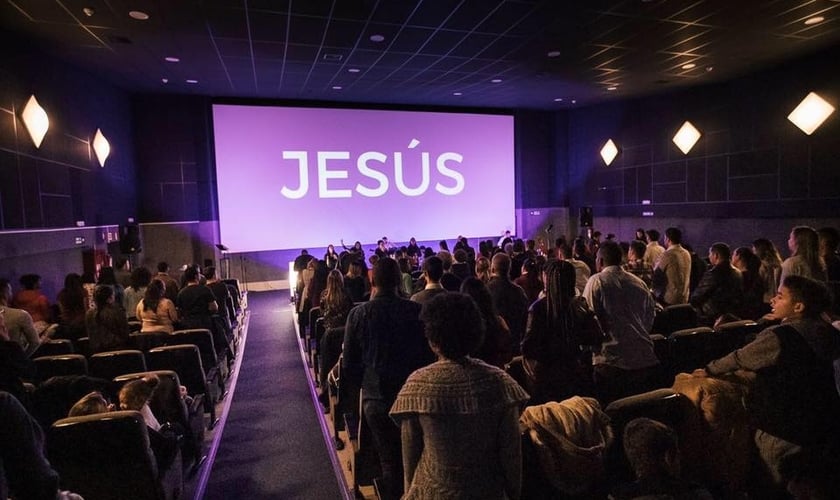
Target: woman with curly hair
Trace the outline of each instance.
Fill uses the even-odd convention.
[[[437,362],[417,370],[408,377],[390,411],[390,416],[401,428],[405,499],[471,498],[492,499],[519,498],[522,479],[522,460],[519,415],[528,395],[506,372],[469,356],[482,342],[484,327],[480,311],[469,296],[454,291],[436,295],[425,304],[421,316],[429,344],[437,356]]]

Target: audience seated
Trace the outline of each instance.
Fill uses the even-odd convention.
[[[29,403],[29,395],[24,386],[24,380],[33,380],[35,376],[35,368],[32,362],[26,355],[19,344],[10,340],[5,322],[5,314],[0,313],[0,390],[9,393],[16,398],[26,407]]]
[[[49,299],[41,292],[41,277],[36,274],[24,274],[19,281],[22,288],[13,296],[12,305],[29,313],[31,317],[36,331],[39,335],[43,336],[50,324],[51,318]]]

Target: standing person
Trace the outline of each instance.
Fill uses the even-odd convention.
[[[154,279],[147,288],[143,298],[137,305],[135,311],[135,315],[141,322],[141,332],[161,332],[171,334],[174,330],[174,326],[178,320],[178,315],[177,310],[173,302],[166,297],[165,286],[161,280]]]
[[[718,376],[744,369],[754,377],[746,404],[755,431],[754,440],[763,467],[760,472],[769,477],[754,481],[758,487],[766,485],[771,491],[762,491],[756,498],[781,497],[793,472],[808,476],[819,460],[837,457],[840,407],[840,400],[834,381],[832,361],[840,356],[840,336],[821,316],[830,306],[830,296],[824,284],[804,276],[790,275],[785,278],[775,298],[768,319],[781,320],[781,324],[765,329],[750,343],[694,372],[694,376]]]
[[[137,305],[144,296],[147,288],[152,278],[151,272],[145,267],[138,267],[131,272],[130,281],[130,286],[124,290],[123,305],[127,318],[135,318]]]
[[[353,301],[345,289],[343,277],[339,270],[334,269],[329,272],[327,279],[326,287],[321,295],[319,304],[322,318],[323,334],[320,339],[319,354],[320,369],[318,370],[319,382],[319,400],[325,408],[329,408],[328,375],[339,359],[342,350],[343,332],[349,312],[354,306]]]
[[[323,259],[326,265],[329,270],[337,269],[339,266],[339,256],[335,250],[334,245],[329,244],[326,252]]]
[[[170,267],[167,263],[162,261],[157,264],[157,274],[153,277],[163,282],[166,295],[166,297],[174,303],[176,301],[179,290],[178,282],[173,277],[169,275]]]
[[[115,299],[115,303],[118,308],[122,308],[124,303],[124,286],[118,283],[115,273],[114,267],[102,267],[99,272],[99,275],[97,285],[106,285],[111,287],[113,291]]]
[[[184,271],[185,285],[179,292],[176,303],[181,323],[180,327],[187,329],[206,329],[214,331],[212,323],[212,315],[218,311],[219,307],[211,290],[206,286],[200,284],[198,266],[190,266]]]
[[[65,276],[64,287],[59,293],[57,297],[57,301],[59,308],[59,315],[58,320],[59,326],[54,337],[75,340],[86,336],[85,327],[85,316],[86,312],[89,308],[88,303],[90,300],[82,282],[81,276],[75,273],[70,273]]]
[[[649,335],[654,320],[654,302],[653,298],[642,280],[621,268],[623,253],[619,245],[613,242],[603,242],[599,250],[596,262],[599,272],[591,277],[582,295],[596,315],[607,338],[593,357],[593,377],[599,401],[604,407],[616,399],[650,390],[654,387],[660,372],[660,365]]]
[[[763,300],[766,284],[760,275],[761,261],[753,252],[750,247],[738,247],[733,254],[732,264],[741,271],[744,292],[741,302],[741,310],[738,316],[745,319],[758,319],[769,311]]]
[[[678,228],[670,227],[665,231],[665,242],[667,247],[661,255],[654,268],[652,283],[652,289],[657,300],[667,306],[688,303],[690,295],[691,255],[682,245],[682,233]]]
[[[35,329],[33,321],[29,313],[21,309],[10,307],[12,295],[11,283],[6,278],[0,278],[0,310],[4,310],[5,323],[10,340],[19,344],[24,350],[27,357],[31,356],[38,348],[41,343],[41,339]]]
[[[782,260],[778,251],[775,246],[769,239],[763,238],[758,238],[752,242],[752,248],[757,257],[761,260],[760,275],[765,284],[764,302],[769,305],[771,301],[775,296],[781,283],[780,278]]]
[[[516,348],[524,337],[528,316],[529,302],[524,290],[510,280],[510,272],[511,260],[509,256],[504,253],[494,254],[491,264],[491,279],[487,284],[493,299],[493,303],[500,315],[504,318],[510,329]]]
[[[116,299],[113,288],[109,285],[97,285],[94,294],[95,309],[87,312],[85,321],[91,352],[96,353],[130,348],[130,342],[128,322],[124,310],[116,305]]]
[[[400,271],[396,260],[388,258],[378,260],[374,268],[374,289],[371,300],[352,309],[346,322],[342,363],[343,375],[342,384],[349,383],[351,387],[361,387],[361,399],[363,414],[370,428],[382,471],[382,498],[388,500],[401,498],[403,486],[403,470],[400,439],[400,430],[390,418],[388,413],[408,375],[415,370],[432,362],[434,357],[423,334],[423,326],[419,316],[422,305],[399,296]]]
[[[537,300],[544,287],[537,264],[536,259],[526,259],[523,264],[520,276],[514,280],[514,283],[522,288],[525,292],[528,298],[529,304]]]
[[[359,262],[353,261],[349,266],[346,276],[344,278],[344,286],[349,295],[354,302],[361,302],[365,300],[366,284],[366,278],[363,274],[363,267]]]
[[[782,262],[780,279],[782,283],[786,277],[792,275],[798,275],[821,281],[826,281],[825,265],[819,251],[819,237],[817,232],[809,226],[797,226],[792,229],[789,237],[788,244],[791,256]]]
[[[819,244],[819,251],[825,265],[828,281],[840,281],[840,256],[838,256],[838,248],[840,245],[840,233],[835,227],[824,227],[818,230]]]
[[[726,243],[717,242],[710,247],[708,256],[711,266],[704,274],[690,298],[690,304],[697,310],[699,323],[712,326],[721,315],[740,315],[744,291],[742,273],[731,264],[731,249]]]
[[[413,294],[410,299],[414,302],[422,304],[429,300],[434,296],[446,292],[440,282],[444,272],[442,259],[437,256],[433,256],[424,260],[423,267],[423,280],[425,283],[424,289]]]
[[[471,355],[491,365],[502,368],[513,358],[513,343],[509,327],[498,313],[493,305],[492,298],[486,285],[475,277],[469,277],[462,282],[460,292],[470,296],[475,302],[478,308],[485,326],[485,332],[482,344]]]
[[[561,401],[576,394],[589,393],[590,368],[591,362],[580,347],[590,343],[583,337],[601,337],[601,330],[591,311],[583,299],[575,295],[575,268],[566,261],[555,260],[546,264],[542,278],[546,286],[545,295],[532,304],[528,313],[526,332],[521,342],[522,362],[526,378],[524,384],[531,396],[530,404],[540,404],[550,401]]]
[[[521,490],[522,459],[518,418],[528,394],[502,370],[469,356],[482,342],[483,322],[477,307],[468,295],[449,293],[436,296],[426,304],[422,314],[426,337],[438,361],[411,374],[393,404],[390,415],[401,428],[405,495],[403,499],[470,498],[495,499],[518,498]]]
[[[666,248],[663,248],[659,243],[660,234],[658,230],[654,229],[650,229],[645,232],[647,244],[645,254],[643,258],[646,264],[654,268],[656,267],[659,260],[667,248],[667,239],[666,242]]]
[[[203,275],[206,279],[206,285],[212,292],[218,305],[218,309],[217,313],[214,317],[217,326],[222,328],[228,339],[232,339],[232,322],[235,317],[235,312],[233,306],[233,300],[226,284],[220,280],[215,266],[209,266],[204,269]]]

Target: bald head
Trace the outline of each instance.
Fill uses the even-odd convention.
[[[491,272],[493,275],[502,277],[508,280],[511,266],[511,259],[507,254],[503,253],[498,253],[493,256],[491,267]]]

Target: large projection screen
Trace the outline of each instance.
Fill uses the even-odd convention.
[[[513,117],[504,115],[256,106],[213,104],[213,118],[221,242],[235,252],[321,247],[344,240],[348,245],[357,240],[367,245],[384,236],[397,243],[415,237],[418,241],[499,235],[504,229],[514,229],[514,160]]]

